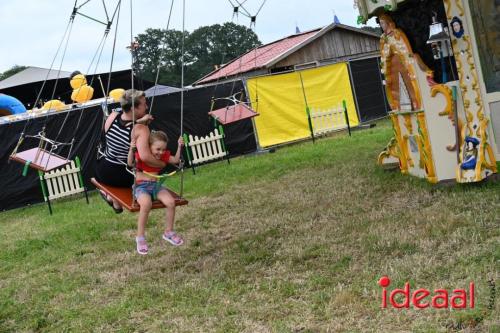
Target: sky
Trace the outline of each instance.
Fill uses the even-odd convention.
[[[75,0],[0,0],[0,28],[2,39],[0,50],[0,73],[15,65],[32,66],[49,68],[54,60],[53,68],[68,71],[79,70],[85,73],[104,72],[110,71],[111,53],[115,30],[115,25],[109,34],[98,68],[90,67],[92,59],[104,34],[105,26],[81,15],[76,15],[64,58],[61,51],[58,57],[54,58],[69,21]],[[351,0],[267,0],[259,12],[254,30],[263,43],[268,43],[295,33],[296,26],[302,31],[318,28],[332,23],[334,12],[343,24],[355,26],[358,14]],[[130,45],[131,35],[142,33],[148,28],[166,29],[171,0],[122,0],[113,70],[130,69],[131,58],[126,46]],[[250,26],[250,19],[242,14],[233,17],[233,8],[229,0],[185,0],[186,8],[185,29],[190,32],[202,26],[232,22]],[[110,18],[119,0],[77,0],[77,6],[83,5],[78,12],[101,21],[107,21],[104,3]],[[182,31],[182,0],[174,0],[173,12],[170,28]],[[255,15],[264,0],[238,0],[249,13]],[[237,0],[231,0],[235,5]]]

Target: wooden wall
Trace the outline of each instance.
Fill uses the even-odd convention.
[[[297,65],[311,62],[344,57],[349,56],[359,55],[379,50],[379,37],[372,36],[340,28],[336,28],[331,30],[311,43],[305,46],[279,62],[272,67],[276,68]]]

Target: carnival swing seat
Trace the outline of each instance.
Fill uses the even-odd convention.
[[[95,178],[91,178],[91,182],[97,189],[101,190],[107,194],[115,200],[120,203],[120,205],[126,209],[131,212],[138,212],[140,209],[140,207],[133,198],[132,192],[132,188],[110,186],[105,184],[99,183]],[[187,205],[188,201],[180,196],[176,193],[169,189],[167,189],[174,198],[175,200],[175,205],[178,206]],[[153,201],[152,209],[166,208],[159,200]]]
[[[11,160],[16,161],[35,169],[44,172],[48,172],[54,169],[59,168],[71,162],[70,160],[46,150],[38,147],[36,147],[31,149],[21,152],[13,154],[10,158]]]
[[[68,143],[55,141],[50,139],[45,136],[45,128],[41,132],[36,135],[25,135],[22,133],[16,146],[9,159],[23,164],[24,168],[22,173],[25,177],[29,168],[31,168],[45,173],[63,166],[70,163],[72,161],[67,157],[61,156],[55,153],[61,145],[61,148],[65,146],[69,147],[69,152],[67,156],[70,156],[73,147],[74,139]],[[18,152],[18,148],[21,146],[25,139],[34,139],[39,140],[38,146],[24,151]]]
[[[258,113],[253,110],[248,106],[244,103],[240,103],[239,103],[211,111],[208,114],[218,121],[220,123],[224,125],[230,124],[241,120],[248,119],[252,118],[259,115]]]

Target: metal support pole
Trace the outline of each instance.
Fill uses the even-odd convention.
[[[391,111],[390,108],[386,94],[385,87],[383,83],[384,79],[382,77],[380,69],[380,58],[378,57],[377,56],[378,72],[380,78],[381,88],[384,99],[384,104],[387,114],[387,111]]]
[[[452,86],[452,94],[453,104],[454,120],[455,130],[456,142],[455,147],[456,151],[457,163],[460,163],[460,140],[459,121],[457,103],[457,86]]]
[[[315,143],[315,137],[314,135],[312,123],[310,115],[310,110],[308,105],[307,98],[305,93],[305,89],[302,76],[300,72],[299,73],[298,71],[301,84],[302,90],[306,108],[306,112],[308,120],[308,124],[312,139],[313,143]]]
[[[348,114],[347,109],[346,102],[347,101],[343,100],[342,103],[344,111],[345,118],[348,130],[349,136],[351,136],[351,129]]]
[[[358,101],[356,91],[354,86],[354,82],[352,74],[351,66],[350,62],[347,62],[348,71],[349,75],[351,90],[353,94],[355,107],[359,122],[361,123],[361,119]],[[344,103],[346,102],[344,101],[343,101]]]

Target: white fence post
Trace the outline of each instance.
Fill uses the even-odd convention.
[[[192,153],[192,159],[191,163],[195,165],[206,162],[225,157],[228,153],[222,149],[222,141],[224,137],[216,128],[214,131],[209,133],[207,136],[199,138],[198,136],[189,135],[189,142],[187,143]]]

